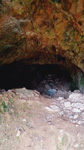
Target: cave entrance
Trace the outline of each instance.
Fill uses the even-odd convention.
[[[22,63],[18,62],[20,63],[14,63],[0,67],[0,88],[3,89],[7,90],[15,88],[19,88],[26,87],[28,89],[38,90],[41,94],[45,93],[47,89],[51,88],[52,89],[61,90],[59,89],[68,91],[70,90],[70,86],[71,78],[69,70],[68,70],[65,68],[58,65],[40,65],[29,65]]]

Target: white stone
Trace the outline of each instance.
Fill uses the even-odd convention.
[[[75,112],[79,112],[77,113],[81,112],[80,109],[75,108],[74,107],[72,111]]]
[[[59,108],[55,105],[50,105],[50,107],[52,110],[59,111]]]
[[[78,127],[80,125],[76,124],[75,126]]]
[[[82,98],[82,94],[80,93],[71,93],[69,96],[69,100],[72,101],[77,101],[81,99]]]
[[[21,133],[20,130],[18,130],[16,136],[19,137]]]
[[[73,119],[73,116],[68,117],[71,119]]]
[[[63,133],[63,132],[62,128],[59,132],[59,133]]]
[[[46,110],[51,111],[52,111],[52,109],[48,107],[45,107]]]
[[[77,123],[80,125],[83,123],[84,123],[84,121],[78,121]]]
[[[61,142],[62,139],[60,138],[62,137],[58,137],[59,142]]]
[[[83,105],[80,109],[82,112],[84,110],[84,106]]]
[[[71,107],[71,103],[69,102],[65,102],[64,105],[66,108],[70,108]]]
[[[26,119],[21,120],[24,122],[26,122]]]
[[[74,147],[75,148],[79,147],[79,145],[77,144],[75,144]]]
[[[59,108],[56,106],[52,107],[45,107],[46,110],[50,111],[54,111],[55,112],[59,111]]]
[[[80,90],[74,90],[74,93],[80,93]]]
[[[59,101],[65,99],[63,97],[60,97],[56,99],[59,100]]]
[[[76,119],[78,118],[78,115],[74,115],[73,118]]]
[[[79,108],[79,109],[84,105],[81,103],[75,103],[74,102],[73,107]]]

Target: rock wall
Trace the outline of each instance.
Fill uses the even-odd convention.
[[[29,64],[58,64],[63,66],[67,68],[73,68],[73,66],[77,66],[79,68],[84,72],[84,0],[30,0],[0,0],[0,65],[7,64],[18,61],[22,61]]]

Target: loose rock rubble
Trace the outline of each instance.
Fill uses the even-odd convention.
[[[41,94],[51,96],[51,97],[55,95],[57,97],[61,97],[61,96],[65,98],[67,98],[69,96],[68,92],[70,88],[70,84],[71,83],[67,82],[68,81],[63,78],[58,78],[60,79],[56,78],[57,77],[53,74],[49,74],[47,75],[46,75],[43,81],[41,81],[37,88],[37,89]]]
[[[40,98],[40,96],[45,98],[45,100],[49,100],[50,101],[50,105],[45,107],[45,109],[52,112],[56,112],[64,119],[69,120],[74,123],[79,125],[84,124],[84,94],[81,93],[80,90],[76,90],[72,92],[70,90],[70,83],[60,79],[56,79],[54,75],[47,75],[45,78],[45,80],[41,81],[37,88],[37,90],[29,90],[25,88],[17,89],[8,90],[7,92],[10,93],[12,92],[13,93],[19,98],[28,101],[26,100],[32,99],[39,100]],[[4,93],[6,92],[2,90],[2,93]]]
[[[80,125],[80,124],[84,124],[84,95],[80,93],[80,91],[78,90],[73,91],[75,92],[69,92],[68,94],[69,96],[66,100],[64,97],[60,97],[56,98],[57,97],[51,98],[53,103],[53,105],[51,105],[48,107],[45,108],[49,111],[57,111],[61,117],[65,118],[66,119],[70,120],[74,123]]]
[[[79,124],[84,124],[84,95],[79,91],[81,90],[76,90],[72,92],[70,90],[70,83],[66,81],[67,80],[61,78],[61,80],[59,77],[59,79],[54,76],[56,75],[52,75],[50,74],[46,76],[45,75],[45,80],[41,81],[37,88],[37,89],[43,96],[47,98],[51,98],[52,102],[56,102],[54,104],[49,106],[45,108],[49,111],[55,111],[59,113],[62,118],[63,116],[63,118],[71,120],[73,123],[77,124],[81,125]]]
[[[18,89],[13,89],[6,91],[0,93],[0,99],[6,103],[3,103],[5,108],[0,117],[1,117],[2,121],[0,125],[0,139],[2,142],[0,145],[0,149],[2,150],[4,145],[4,150],[5,150],[7,146],[7,150],[11,149],[12,146],[12,150],[17,150],[18,145],[19,145],[19,149],[26,150],[34,150],[32,149],[40,150],[38,149],[47,150],[56,149],[65,150],[69,149],[70,150],[77,150],[79,149],[84,150],[84,133],[81,132],[84,131],[84,126],[83,128],[84,122],[84,96],[79,90],[75,90],[74,92],[63,90],[68,93],[68,94],[67,98],[62,95],[63,91],[60,90],[61,96],[58,95],[59,89],[53,96],[51,95],[45,96],[44,94],[40,94],[38,91],[34,90],[29,90],[25,88],[20,88]],[[3,142],[3,139],[5,140],[8,142]],[[1,104],[2,107],[2,101],[0,104]],[[25,143],[26,140],[27,146]],[[53,143],[54,140],[54,145]],[[12,143],[11,145],[9,144]]]
[[[28,90],[25,88],[21,88],[23,89],[19,89],[9,90],[9,93],[12,92],[16,94],[20,99],[22,99],[26,100],[34,98],[35,100],[39,100],[40,96],[42,97],[44,96],[46,100],[50,101],[49,105],[45,107],[46,110],[52,112],[57,112],[61,118],[66,119],[64,120],[69,120],[73,123],[80,125],[82,124],[83,126],[84,122],[84,95],[78,90],[73,91],[75,92],[67,91],[68,96],[67,97],[69,98],[65,98],[64,95],[62,95],[58,97],[56,92],[54,96],[51,95],[47,97],[45,97],[45,95],[40,95],[41,94],[37,91],[33,90],[34,91]],[[60,90],[60,92],[64,92],[62,91]]]

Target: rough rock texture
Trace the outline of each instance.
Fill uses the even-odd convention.
[[[57,64],[62,65],[68,68],[72,68],[73,64],[80,68],[84,73],[84,0],[51,0],[18,0],[0,0],[0,65],[4,64],[8,64],[12,62],[22,60],[29,64]]]

